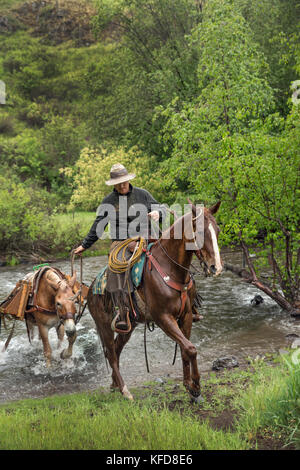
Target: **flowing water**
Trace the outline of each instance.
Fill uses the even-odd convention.
[[[300,324],[279,308],[271,299],[229,272],[225,272],[216,279],[196,275],[197,288],[204,299],[201,313],[205,317],[199,322],[193,324],[191,340],[198,350],[198,360],[200,371],[211,369],[213,360],[221,356],[234,354],[241,363],[247,358],[274,352],[288,345],[286,335],[292,333],[300,335]],[[56,350],[57,340],[55,329],[50,330],[49,338],[53,351],[53,366],[46,370],[41,341],[37,336],[29,345],[25,323],[17,320],[14,335],[6,352],[1,352],[11,328],[6,331],[3,326],[0,335],[0,402],[32,397],[33,398],[47,396],[54,394],[90,390],[101,387],[108,388],[111,381],[100,342],[98,338],[93,320],[87,308],[77,327],[77,337],[73,350],[72,359],[60,360],[60,351]],[[123,351],[120,363],[122,375],[129,386],[164,377],[182,377],[180,353],[177,356],[173,367],[172,363],[174,354],[174,342],[165,335],[158,327],[152,332],[147,332],[147,349],[150,372],[147,374],[144,351],[144,326],[139,324]],[[4,299],[15,286],[16,282],[32,270],[33,265],[20,265],[16,267],[0,267],[0,300]],[[83,267],[83,280],[88,286],[108,260],[106,255],[100,257],[84,258]],[[67,274],[70,274],[70,261],[66,260],[51,264]],[[233,253],[222,256],[226,261],[235,264],[241,264],[240,254]],[[264,303],[257,307],[252,307],[250,301],[258,292],[264,299]],[[79,261],[74,264],[79,274]],[[68,344],[65,339],[63,348]]]

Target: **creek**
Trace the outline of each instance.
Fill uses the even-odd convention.
[[[247,361],[248,357],[262,356],[267,353],[273,353],[288,346],[287,334],[300,334],[300,323],[293,319],[267,296],[229,272],[224,272],[217,278],[206,278],[199,274],[195,277],[198,290],[203,298],[201,313],[204,318],[199,322],[193,324],[191,340],[198,350],[198,362],[200,371],[211,370],[212,363],[216,358],[234,354],[240,363]],[[28,341],[25,322],[17,321],[14,335],[6,352],[1,352],[10,330],[2,328],[0,336],[0,403],[26,398],[35,398],[59,394],[91,390],[101,387],[108,388],[111,382],[111,373],[107,368],[101,344],[98,337],[93,319],[87,309],[77,326],[77,338],[74,346],[72,359],[64,360],[60,359],[60,351],[56,350],[57,338],[55,329],[50,330],[49,336],[53,352],[53,364],[50,370],[46,368],[43,353],[41,340],[36,336],[31,345]],[[121,372],[128,386],[139,385],[147,381],[182,377],[181,359],[178,351],[174,367],[172,363],[174,354],[174,342],[165,335],[158,327],[152,332],[147,332],[147,349],[150,373],[147,372],[144,351],[144,326],[139,324],[123,351],[120,363]],[[15,286],[16,282],[32,271],[33,265],[28,264],[12,267],[0,267],[0,300],[4,299]],[[107,262],[107,256],[83,258],[83,280],[88,286]],[[241,255],[237,253],[224,253],[222,259],[231,264],[241,265]],[[50,264],[70,274],[70,260],[65,260]],[[253,307],[250,300],[258,293],[265,299],[261,305]],[[75,266],[79,277],[79,261],[76,259]],[[63,348],[68,344],[65,339]]]

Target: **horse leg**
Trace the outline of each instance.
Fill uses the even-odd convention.
[[[28,336],[30,343],[33,340],[35,335],[34,336],[35,330],[34,332],[35,323],[34,323],[28,318],[26,319],[28,331]]]
[[[117,358],[117,364],[119,370],[119,362],[121,353],[124,347],[129,340],[134,329],[136,325],[132,325],[132,328],[130,332],[126,334],[118,334],[115,339],[114,344],[116,354]],[[113,371],[112,376],[112,380],[111,389],[119,388],[118,387],[115,374]]]
[[[196,399],[195,401],[200,402],[201,397],[200,393],[200,375],[198,369],[197,360],[197,356],[191,358],[187,357],[185,352],[183,348],[181,348],[181,352],[183,368],[184,382],[185,386],[189,391],[192,397]],[[190,338],[193,319],[192,314],[186,314],[180,327],[180,328],[184,335],[189,341]],[[195,397],[194,392],[196,387],[197,394]],[[199,395],[198,393],[199,389]]]
[[[57,349],[60,349],[64,338],[64,325],[62,324],[60,324],[56,329],[58,340]]]
[[[72,355],[73,349],[73,345],[76,339],[77,335],[76,330],[75,331],[72,335],[67,335],[68,341],[68,348],[65,349],[61,352],[60,357],[63,359],[67,359],[71,357]]]
[[[115,347],[114,334],[111,328],[112,315],[108,306],[108,312],[104,307],[104,300],[101,296],[93,294],[93,283],[90,287],[87,299],[89,311],[95,322],[98,333],[106,356],[112,370],[113,381],[125,397],[131,400],[133,399],[120,373],[118,363],[118,359]]]
[[[158,326],[171,338],[180,346],[182,355],[183,363],[184,381],[184,385],[190,393],[192,397],[198,397],[200,394],[200,377],[197,364],[197,351],[195,347],[183,333],[180,329],[174,317],[169,314],[164,314],[155,319]],[[186,335],[189,335],[190,325],[192,319],[190,315],[187,317],[188,321],[183,327]],[[192,366],[192,381],[190,378],[190,366]]]
[[[114,334],[109,323],[105,329],[102,327],[102,335],[101,335],[105,348],[106,352],[106,356],[109,362],[112,372],[113,383],[118,387],[121,392],[123,396],[133,401],[133,398],[126,385],[120,373],[119,368],[119,359],[116,352],[114,338]]]
[[[46,359],[46,366],[49,367],[51,366],[51,356],[52,352],[49,341],[48,336],[48,327],[40,323],[38,323],[39,334],[43,344],[44,355]]]

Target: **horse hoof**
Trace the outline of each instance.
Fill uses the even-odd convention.
[[[66,349],[64,349],[61,353],[60,355],[61,359],[67,359],[71,357],[71,354],[68,353]]]
[[[123,388],[122,393],[122,395],[126,398],[130,400],[133,400],[133,397],[127,388],[126,384]]]
[[[191,394],[190,398],[191,396],[191,403],[193,404],[200,405],[205,401],[203,397],[200,395],[199,394],[196,398],[196,396],[192,396]]]

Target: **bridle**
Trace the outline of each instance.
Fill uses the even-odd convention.
[[[176,261],[170,256],[162,245],[160,241],[160,238],[158,238],[156,243],[164,253],[171,262],[189,273],[192,278],[195,273],[200,273],[191,262],[191,266],[196,270],[193,274],[190,270],[190,268],[187,268]],[[200,266],[204,264],[205,268],[205,275],[207,272],[207,265],[204,259],[201,254],[201,249],[200,249],[196,239],[196,232],[194,232],[193,227],[193,223],[192,225],[192,229],[193,237],[192,241],[188,241],[192,244],[193,242],[197,249],[192,251],[196,254],[196,255],[200,262]],[[192,218],[191,223],[197,219],[201,214],[202,216],[202,209],[201,212],[196,216]],[[158,227],[159,231],[161,232],[160,228]]]

